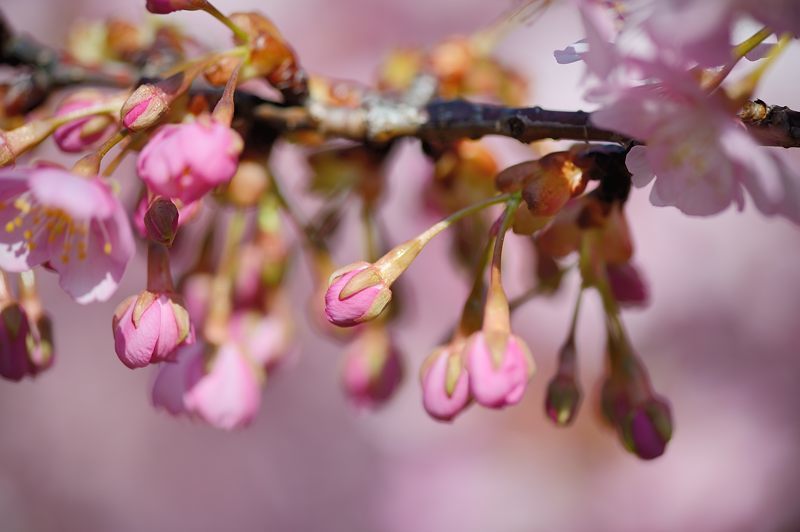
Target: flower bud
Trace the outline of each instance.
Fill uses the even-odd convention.
[[[114,125],[114,120],[110,115],[102,114],[77,119],[56,129],[52,136],[61,150],[68,153],[75,153],[85,151],[100,141],[110,132]],[[70,96],[61,103],[55,112],[55,116],[63,116],[79,110],[95,106],[102,101],[103,96],[95,91],[81,91]]]
[[[30,333],[30,327],[27,315],[20,304],[14,302],[5,304],[0,312],[0,376],[13,381],[19,381],[32,371],[28,356],[28,350],[26,342]]]
[[[400,356],[384,327],[380,326],[374,326],[366,329],[352,342],[346,351],[342,373],[342,383],[345,392],[357,407],[373,408],[387,401],[393,394],[403,377],[403,371]]]
[[[572,423],[576,415],[582,399],[582,394],[574,376],[570,374],[559,374],[552,379],[548,385],[545,403],[545,410],[548,417],[558,426],[566,426]]]
[[[121,109],[121,119],[124,126],[132,131],[139,131],[153,126],[163,118],[169,110],[170,102],[166,93],[159,85],[145,84],[139,86],[124,103]]]
[[[175,416],[188,413],[184,404],[184,395],[189,385],[201,377],[204,372],[203,368],[205,345],[199,341],[193,344],[180,347],[175,354],[175,361],[169,361],[158,365],[158,370],[152,384],[151,391],[151,399],[154,407],[164,409],[170,414]]]
[[[647,285],[640,274],[638,269],[629,262],[619,265],[609,264],[606,269],[607,276],[611,291],[614,297],[619,304],[625,306],[642,306],[647,305],[649,298],[649,294]]]
[[[31,375],[35,376],[51,367],[53,365],[55,357],[54,350],[54,343],[52,327],[52,322],[46,314],[42,314],[39,318],[30,322],[30,333],[26,340]]]
[[[158,198],[150,204],[144,216],[144,224],[148,238],[153,241],[170,247],[176,235],[179,223],[179,211],[173,202],[165,198]]]
[[[203,9],[208,5],[206,0],[147,0],[146,7],[148,11],[154,14],[168,14],[176,11],[185,10],[190,11]]]
[[[477,402],[485,407],[500,408],[518,403],[522,399],[527,383],[534,372],[535,366],[529,349],[523,340],[515,335],[497,331],[479,331],[470,336],[467,342],[465,353],[470,380],[470,389]]]
[[[622,428],[623,441],[627,449],[642,459],[649,460],[659,457],[664,453],[667,444],[671,438],[673,429],[669,404],[665,401],[656,397],[651,397],[645,402],[632,410],[627,417]]]
[[[115,344],[115,351],[122,362],[132,370],[153,363],[173,360],[178,347],[195,342],[194,328],[190,322],[188,313],[179,297],[175,294],[144,291],[138,296],[133,296],[125,300],[117,307],[112,322]]]
[[[182,398],[187,411],[215,428],[226,430],[233,430],[247,426],[252,422],[259,410],[261,402],[261,385],[265,377],[264,372],[255,366],[235,343],[225,343],[219,348],[208,368],[199,375],[197,364],[190,368],[187,386]]]
[[[423,405],[428,414],[435,419],[442,421],[450,421],[468,406],[470,400],[469,379],[462,356],[465,343],[463,339],[458,339],[445,346],[435,350],[424,363],[421,369],[421,378],[423,397]]]
[[[568,153],[564,152],[557,152],[546,155],[540,159],[531,176],[522,189],[522,196],[532,214],[536,216],[554,216],[559,212],[569,199],[581,193],[586,185],[582,172],[572,161]]]
[[[372,264],[365,262],[357,262],[339,269],[331,275],[328,289],[325,295],[325,313],[331,323],[343,327],[350,327],[375,318],[381,313],[391,299],[392,293],[377,269]],[[358,274],[358,284],[351,287],[351,282]],[[347,287],[349,292],[343,291]]]
[[[292,334],[291,322],[286,312],[281,309],[276,309],[266,315],[260,312],[244,311],[234,313],[230,320],[229,325],[231,338],[236,340],[250,360],[268,371],[277,366],[289,351],[291,346]]]
[[[151,203],[148,199],[147,194],[143,194],[133,214],[133,224],[139,234],[142,238],[149,239],[167,245],[171,245],[153,238],[159,234],[163,235],[160,238],[164,238],[170,233],[167,229],[171,224],[169,210],[171,210],[168,205],[160,205],[157,217],[158,218],[150,221],[157,227],[161,224],[168,224],[158,231],[153,233],[153,237],[150,236],[149,230],[145,219],[149,209],[154,202]],[[174,231],[173,240],[177,233],[177,229],[195,219],[200,212],[202,207],[202,201],[198,201],[186,204],[178,200],[171,201],[165,198],[159,198],[155,201],[171,202],[177,210],[177,226]]]

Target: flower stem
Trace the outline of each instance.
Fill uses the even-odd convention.
[[[250,37],[246,31],[236,24],[228,17],[221,12],[213,5],[209,2],[206,2],[206,6],[202,9],[229,28],[236,38],[239,41],[243,44],[249,43]]]
[[[505,236],[513,221],[515,212],[521,200],[519,195],[513,195],[507,200],[506,208],[501,218],[497,235],[495,239],[491,263],[490,282],[484,311],[483,330],[488,330],[510,332],[510,308],[502,284],[502,254]]]
[[[489,198],[466,207],[454,213],[432,226],[417,237],[421,241],[423,245],[427,244],[432,238],[448,228],[454,223],[464,218],[488,207],[498,204],[515,200],[519,203],[520,193],[507,193]]]

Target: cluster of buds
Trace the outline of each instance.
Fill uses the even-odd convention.
[[[450,340],[433,350],[419,369],[424,410],[437,421],[451,422],[472,404],[499,410],[520,403],[536,368],[530,348],[512,329],[511,314],[518,302],[509,302],[503,282],[502,257],[506,235],[512,232],[534,244],[539,293],[555,292],[566,270],[565,257],[578,254],[583,290],[595,287],[602,295],[609,325],[609,374],[603,389],[603,410],[629,449],[648,460],[663,453],[672,431],[668,405],[653,393],[643,366],[626,343],[617,306],[646,302],[647,289],[631,260],[633,248],[623,208],[630,180],[618,150],[577,146],[500,170],[494,155],[481,141],[448,138],[426,142],[425,150],[435,164],[423,194],[427,208],[445,217],[417,236],[387,250],[375,214],[386,190],[385,169],[396,144],[385,140],[366,118],[387,101],[420,114],[433,97],[481,96],[510,105],[520,104],[527,89],[524,79],[490,56],[502,28],[494,27],[470,37],[451,37],[428,51],[404,50],[390,56],[379,75],[379,91],[319,78],[308,80],[293,49],[270,20],[255,12],[223,14],[207,0],[147,0],[146,9],[155,14],[202,10],[222,22],[233,34],[233,47],[188,58],[194,42],[168,26],[152,31],[115,21],[74,33],[69,56],[82,69],[120,82],[111,90],[80,90],[67,95],[49,112],[38,113],[0,132],[0,375],[13,381],[38,374],[53,362],[52,328],[35,291],[33,267],[43,266],[57,273],[62,287],[80,304],[111,299],[136,249],[135,233],[146,243],[147,286],[122,300],[112,318],[113,345],[120,361],[131,370],[154,366],[153,404],[175,416],[186,416],[228,431],[250,424],[259,412],[262,389],[291,351],[294,329],[284,281],[291,253],[281,215],[288,215],[311,258],[316,285],[312,315],[346,341],[340,377],[345,393],[358,408],[378,408],[393,396],[406,372],[387,307],[397,294],[395,283],[436,235],[452,228],[458,257],[474,275],[472,288]],[[324,199],[324,205],[308,223],[292,208],[268,162],[273,144],[284,133],[265,122],[241,120],[241,103],[251,111],[244,81],[260,91],[267,84],[282,94],[282,111],[298,111],[303,120],[320,120],[314,109],[324,107],[345,125],[333,131],[357,131],[371,142],[321,150],[306,157],[314,176],[308,190]],[[575,338],[578,305],[545,400],[546,415],[561,427],[573,423],[583,396],[578,383]],[[326,242],[340,226],[353,198],[360,203],[367,259],[336,269]],[[124,157],[135,152],[141,194],[131,217],[125,210],[111,176]],[[70,170],[45,162],[13,167],[19,158],[50,137],[63,152],[85,154]],[[286,133],[287,139],[318,147],[331,131],[321,126],[318,131]],[[9,288],[5,271],[21,276],[18,296]],[[502,212],[492,225],[492,206],[502,206]],[[348,129],[352,116],[360,116],[359,128]],[[584,195],[590,180],[601,185]],[[221,246],[216,243],[223,227],[226,233]]]

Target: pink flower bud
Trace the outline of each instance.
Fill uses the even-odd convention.
[[[88,150],[102,139],[108,136],[115,124],[114,120],[110,115],[102,114],[81,118],[70,122],[56,129],[53,136],[56,143],[63,152],[76,153]],[[85,91],[71,96],[64,100],[56,110],[55,116],[63,116],[76,111],[94,106],[102,101],[103,96],[95,91]]]
[[[158,371],[153,382],[151,390],[151,399],[154,406],[165,410],[172,415],[188,414],[184,404],[184,395],[189,384],[197,381],[203,374],[204,353],[206,345],[199,341],[189,345],[179,347],[175,354],[175,360],[162,363],[158,365]]]
[[[527,383],[534,371],[534,363],[527,345],[517,336],[501,332],[479,331],[470,336],[465,350],[472,394],[478,403],[486,407],[499,408],[517,403],[522,399]]]
[[[379,272],[368,262],[357,262],[340,269],[331,276],[328,289],[325,295],[325,313],[331,323],[343,327],[350,327],[375,318],[381,313],[391,298],[391,291],[381,278]],[[368,270],[374,274],[371,284],[346,297],[342,297],[342,289],[358,274]]]
[[[169,246],[171,245],[177,232],[179,221],[179,211],[173,202],[164,198],[158,198],[151,203],[144,215],[144,224],[148,238],[153,241]]]
[[[121,119],[124,126],[133,131],[139,131],[151,127],[160,121],[169,110],[170,103],[168,95],[160,86],[146,84],[138,87],[125,102],[121,109]]]
[[[423,394],[423,405],[428,414],[435,419],[442,421],[450,421],[458,414],[468,406],[470,398],[469,385],[469,376],[464,365],[462,354],[464,347],[464,340],[458,340],[433,352],[423,365],[421,373]]]
[[[26,342],[30,333],[30,327],[27,315],[18,303],[12,303],[4,306],[0,312],[0,376],[13,381],[19,381],[29,373],[31,369]]]
[[[128,298],[117,308],[113,320],[113,330],[115,342],[115,351],[122,362],[131,369],[142,367],[152,363],[173,360],[177,348],[183,345],[194,343],[195,333],[187,312],[178,296],[173,294],[145,291],[138,296]]]
[[[169,124],[161,127],[142,150],[137,162],[137,171],[153,193],[173,199],[178,199],[187,204],[196,201],[216,187],[229,181],[235,173],[243,144],[241,137],[234,130],[211,117],[201,117],[197,122],[185,124]]]
[[[220,347],[206,373],[195,380],[190,376],[189,386],[183,396],[185,409],[214,427],[226,430],[232,430],[246,426],[251,423],[260,408],[261,396],[261,382],[264,376],[234,343],[227,343]]]
[[[387,332],[382,326],[367,328],[351,343],[345,354],[342,381],[345,392],[357,407],[374,408],[387,401],[393,394],[402,379],[403,373],[400,357]]]
[[[200,10],[207,6],[207,0],[147,0],[146,5],[147,10],[154,14],[168,14],[176,11],[185,10]]]

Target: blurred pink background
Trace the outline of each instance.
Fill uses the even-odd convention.
[[[408,359],[409,377],[394,401],[376,414],[355,413],[338,390],[339,345],[311,333],[302,318],[299,356],[269,381],[260,418],[247,431],[224,433],[155,411],[148,402],[149,370],[128,371],[114,356],[110,326],[113,306],[144,283],[141,264],[132,265],[118,293],[109,304],[79,307],[58,290],[53,277],[43,275],[45,299],[56,318],[57,366],[33,382],[0,383],[0,530],[138,531],[475,531],[799,531],[800,388],[800,229],[782,220],[767,220],[750,208],[708,219],[687,218],[675,210],[649,207],[646,191],[634,191],[629,208],[639,262],[651,284],[652,306],[624,314],[636,347],[650,368],[655,387],[673,402],[676,432],[665,456],[648,464],[623,450],[615,434],[600,423],[595,406],[604,343],[598,302],[593,294],[583,310],[578,342],[583,387],[590,396],[572,429],[555,429],[543,416],[543,390],[552,372],[556,350],[566,332],[574,288],[552,300],[536,300],[514,315],[515,328],[529,341],[540,368],[520,406],[497,413],[474,407],[450,426],[433,422],[422,410],[415,369],[455,319],[467,289],[466,283],[447,262],[445,238],[434,243],[410,270],[406,282],[414,298],[395,334]],[[278,24],[311,72],[366,81],[393,45],[429,45],[450,34],[471,32],[496,17],[508,4],[475,0],[339,0],[218,1],[221,10],[262,9]],[[499,48],[502,58],[535,78],[531,103],[553,108],[579,109],[581,65],[557,66],[551,52],[582,37],[575,11],[559,4],[534,26],[520,28]],[[143,0],[3,0],[1,8],[13,25],[50,44],[60,44],[69,23],[80,17],[144,17]],[[408,144],[393,171],[383,217],[395,242],[411,236],[429,221],[421,212],[419,192],[429,169],[416,145]],[[799,45],[778,61],[759,95],[768,102],[800,108],[798,84]],[[507,265],[512,295],[526,288],[527,249],[512,239]],[[224,43],[225,31],[199,13],[169,16],[211,43]],[[283,174],[297,192],[308,176],[296,153],[280,153]],[[292,278],[299,317],[309,296],[308,271],[303,263]],[[526,147],[493,140],[509,164],[527,156]],[[346,245],[335,256],[341,264],[361,258]],[[800,154],[788,154],[800,169]]]

